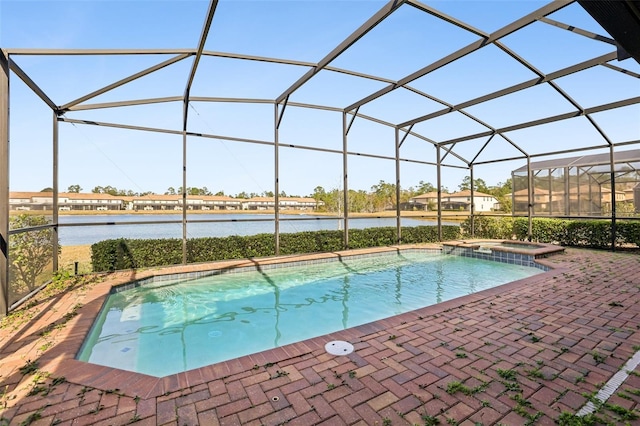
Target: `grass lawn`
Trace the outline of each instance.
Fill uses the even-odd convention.
[[[61,248],[61,252],[59,260],[59,269],[69,271],[73,274],[75,262],[78,262],[78,273],[81,274],[92,273],[91,254],[91,245],[80,245],[78,246],[64,246]]]

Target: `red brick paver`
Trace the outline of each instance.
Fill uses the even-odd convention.
[[[68,292],[29,309],[22,324],[0,328],[0,424],[119,425],[123,424],[224,425],[280,424],[321,425],[423,424],[435,418],[442,424],[554,424],[563,412],[575,413],[586,401],[585,394],[594,394],[640,347],[640,258],[639,254],[570,249],[542,261],[557,268],[547,273],[384,320],[272,350],[161,379],[80,362],[73,359],[110,286],[148,273],[120,273],[103,282]],[[640,366],[616,392],[609,402],[637,414],[640,397]],[[334,357],[324,352],[325,342],[338,339],[352,342],[357,350],[347,357]],[[618,415],[607,411],[609,422],[624,424]],[[64,316],[80,303],[76,317]]]

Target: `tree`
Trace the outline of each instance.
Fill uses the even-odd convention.
[[[22,232],[12,235],[9,241],[9,256],[10,262],[9,269],[11,286],[14,294],[23,294],[33,290],[40,284],[38,278],[47,266],[51,264],[53,257],[53,248],[52,243],[53,231],[50,227],[38,230]],[[10,217],[10,229],[17,229],[49,224],[44,216],[34,216],[22,214]]]
[[[207,189],[209,188],[206,187],[198,188],[196,187],[187,187],[185,193],[188,195],[204,195],[209,196],[213,194]],[[173,195],[182,194],[183,192],[183,188],[181,185],[176,192],[172,187],[171,187],[167,190],[174,190],[173,194],[169,191],[167,191],[169,192],[164,194],[169,195]]]
[[[349,212],[366,212],[370,211],[372,206],[370,200],[370,198],[366,192],[367,191],[361,190],[357,191],[353,190],[349,190]]]
[[[175,188],[171,187],[169,187],[165,193],[165,195],[176,195],[176,193]]]
[[[474,191],[488,193],[489,191],[488,187],[483,179],[478,178],[473,180],[474,187]],[[471,180],[470,176],[465,176],[461,184],[458,186],[460,191],[469,190],[471,189]]]
[[[376,211],[386,210],[395,207],[396,185],[394,184],[387,183],[382,180],[380,180],[378,184],[371,187],[373,202]]]
[[[327,194],[325,190],[322,186],[315,187],[313,193],[309,196],[315,200],[318,211],[328,211],[327,198]]]
[[[53,192],[53,188],[49,187],[45,187],[47,188],[43,188],[40,192]]]
[[[248,199],[251,197],[244,191],[237,194],[236,194],[234,198],[243,199]]]
[[[76,184],[74,185],[70,185],[67,190],[70,193],[80,193],[82,190],[81,186]]]
[[[220,190],[222,191],[218,191],[216,194],[215,192],[215,196],[225,196],[225,195],[224,191]]]
[[[419,195],[431,192],[435,192],[436,191],[436,187],[430,183],[428,182],[420,181],[415,191],[416,194]]]
[[[512,210],[512,179],[507,179],[504,183],[500,182],[495,186],[489,189],[488,188],[488,193],[494,196],[498,201],[500,205],[500,211],[510,213]]]
[[[326,193],[325,189],[321,186],[317,186],[316,188],[315,186],[313,193],[309,196],[312,198],[316,199],[316,201],[322,200],[322,196],[323,198],[326,194]]]
[[[504,182],[504,183],[500,182],[495,186],[489,189],[489,193],[495,196],[498,196],[511,195],[512,191],[512,182],[511,177]]]
[[[92,193],[118,195],[118,192],[117,188],[110,186],[102,187],[104,186],[97,186],[92,189]]]

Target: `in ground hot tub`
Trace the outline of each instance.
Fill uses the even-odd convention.
[[[522,256],[507,256],[510,258],[516,259],[521,259],[525,256],[532,261],[539,258],[544,258],[564,251],[564,247],[552,244],[542,243],[537,243],[514,240],[461,240],[457,241],[451,241],[443,243],[445,247],[462,249],[482,255],[495,256],[502,257],[501,253],[508,254],[517,254]]]

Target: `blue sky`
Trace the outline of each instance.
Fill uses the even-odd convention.
[[[116,1],[0,0],[0,48],[195,48],[209,3],[205,1],[152,0]],[[205,49],[317,63],[387,2],[372,0],[255,0],[220,0]],[[182,184],[182,136],[60,123],[60,189],[76,183],[87,191],[97,185],[160,193]],[[477,40],[477,36],[405,4],[329,65],[395,81]],[[188,186],[205,187],[232,195],[242,191],[259,193],[274,189],[274,147],[216,139],[189,138],[187,152]],[[171,57],[164,55],[134,56],[12,56],[13,60],[39,85],[56,104],[61,105]],[[12,73],[11,78],[11,190],[37,190],[51,185],[51,111]],[[537,77],[533,73],[492,44],[410,83],[411,87],[452,105]],[[203,57],[191,91],[192,96],[274,99],[307,71],[307,67],[213,57]],[[577,35],[539,21],[500,40],[544,74],[614,51],[614,46]],[[192,102],[189,111],[189,131],[272,142],[274,137],[274,105]],[[467,113],[497,128],[576,110],[550,86],[545,84],[464,109]],[[342,155],[284,147],[280,149],[280,189],[289,194],[308,195],[319,185],[329,189],[342,186]],[[600,66],[558,79],[556,83],[584,108],[640,95],[640,79]],[[279,143],[342,150],[342,117],[340,113],[288,106],[279,131]],[[531,154],[603,144],[603,139],[585,117],[509,132],[508,137]],[[545,1],[427,1],[423,2],[488,34],[542,6]],[[323,70],[290,96],[290,101],[343,108],[388,84]],[[70,112],[65,117],[181,130],[181,102]],[[92,103],[182,95],[192,61],[191,57],[87,102]],[[443,109],[443,105],[402,87],[361,107],[360,113],[395,124]],[[350,129],[348,150],[390,157],[394,156],[394,129],[359,118]],[[395,182],[395,162],[362,156],[349,156],[349,187],[367,190],[381,180]],[[615,143],[640,139],[640,108],[635,105],[591,116]],[[483,131],[487,128],[458,112],[415,125],[414,131],[439,142]],[[607,37],[605,32],[576,2],[548,17]],[[506,181],[523,160],[476,166],[475,175],[491,185]],[[436,184],[435,166],[401,162],[401,187],[416,186],[420,180]],[[403,144],[400,157],[435,163],[435,148],[410,135]],[[498,135],[478,157],[479,161],[516,156],[519,152]],[[487,137],[456,144],[453,151],[467,160],[475,158]],[[443,185],[453,191],[468,172],[457,168],[443,168]],[[640,74],[640,66],[631,59],[611,64]],[[456,167],[463,164],[451,154],[445,162]]]

